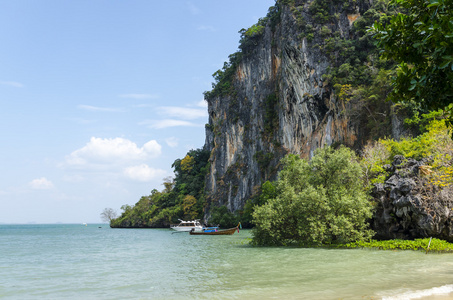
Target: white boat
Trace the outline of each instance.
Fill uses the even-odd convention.
[[[203,227],[199,221],[200,220],[196,220],[186,221],[180,220],[179,219],[180,223],[175,225],[170,225],[170,228],[177,231],[185,231],[190,232],[193,228],[194,230],[195,231],[202,231],[203,229]]]

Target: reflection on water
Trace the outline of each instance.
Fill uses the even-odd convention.
[[[217,299],[419,299],[423,296],[429,299],[453,291],[453,254],[432,254],[426,255],[422,252],[402,251],[338,250],[291,248],[264,248],[247,246],[246,239],[251,236],[249,231],[244,230],[231,236],[191,236],[187,233],[176,233],[163,229],[114,229],[75,225],[39,226],[30,227],[24,226],[0,226],[0,277],[0,298],[67,299],[91,298],[96,299],[191,299],[196,298]]]

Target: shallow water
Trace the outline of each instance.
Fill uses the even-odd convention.
[[[336,250],[292,248],[265,248],[248,246],[246,240],[250,235],[250,231],[242,230],[232,236],[191,236],[187,233],[173,233],[168,229],[111,229],[104,225],[76,225],[0,225],[0,299],[214,299],[423,299],[449,299],[453,290],[453,254],[427,254],[412,251]]]

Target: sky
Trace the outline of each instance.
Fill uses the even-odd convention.
[[[211,89],[212,74],[223,66],[229,55],[237,51],[240,37],[238,31],[251,26],[267,13],[274,0],[176,0],[172,1],[138,0],[123,1],[117,0],[1,0],[0,5],[0,163],[0,223],[101,223],[100,214],[104,208],[113,208],[119,213],[123,204],[132,205],[155,189],[163,190],[163,179],[173,175],[172,163],[178,158],[182,159],[189,150],[203,147],[205,140],[204,126],[208,122],[207,105],[203,98],[203,92]]]

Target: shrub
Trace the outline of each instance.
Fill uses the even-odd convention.
[[[282,161],[284,166],[275,184],[277,197],[270,198],[266,204],[255,208],[253,215],[255,227],[253,234],[253,244],[258,245],[320,244],[327,244],[338,242],[342,243],[370,238],[374,233],[368,229],[367,219],[371,217],[372,206],[365,191],[362,181],[362,170],[353,152],[347,148],[341,146],[337,151],[330,148],[317,149],[311,163],[292,154],[285,157]]]
[[[430,158],[429,167],[430,171],[428,177],[430,183],[442,187],[453,184],[453,142],[450,138],[452,132],[447,128],[445,120],[433,120],[426,127],[427,131],[423,134],[414,138],[404,138],[399,141],[391,139],[382,139],[377,142],[366,145],[363,151],[361,164],[365,172],[366,178],[370,183],[383,182],[387,174],[383,167],[384,164],[389,164],[395,155],[401,155],[407,158],[413,158],[419,160],[423,158]]]

